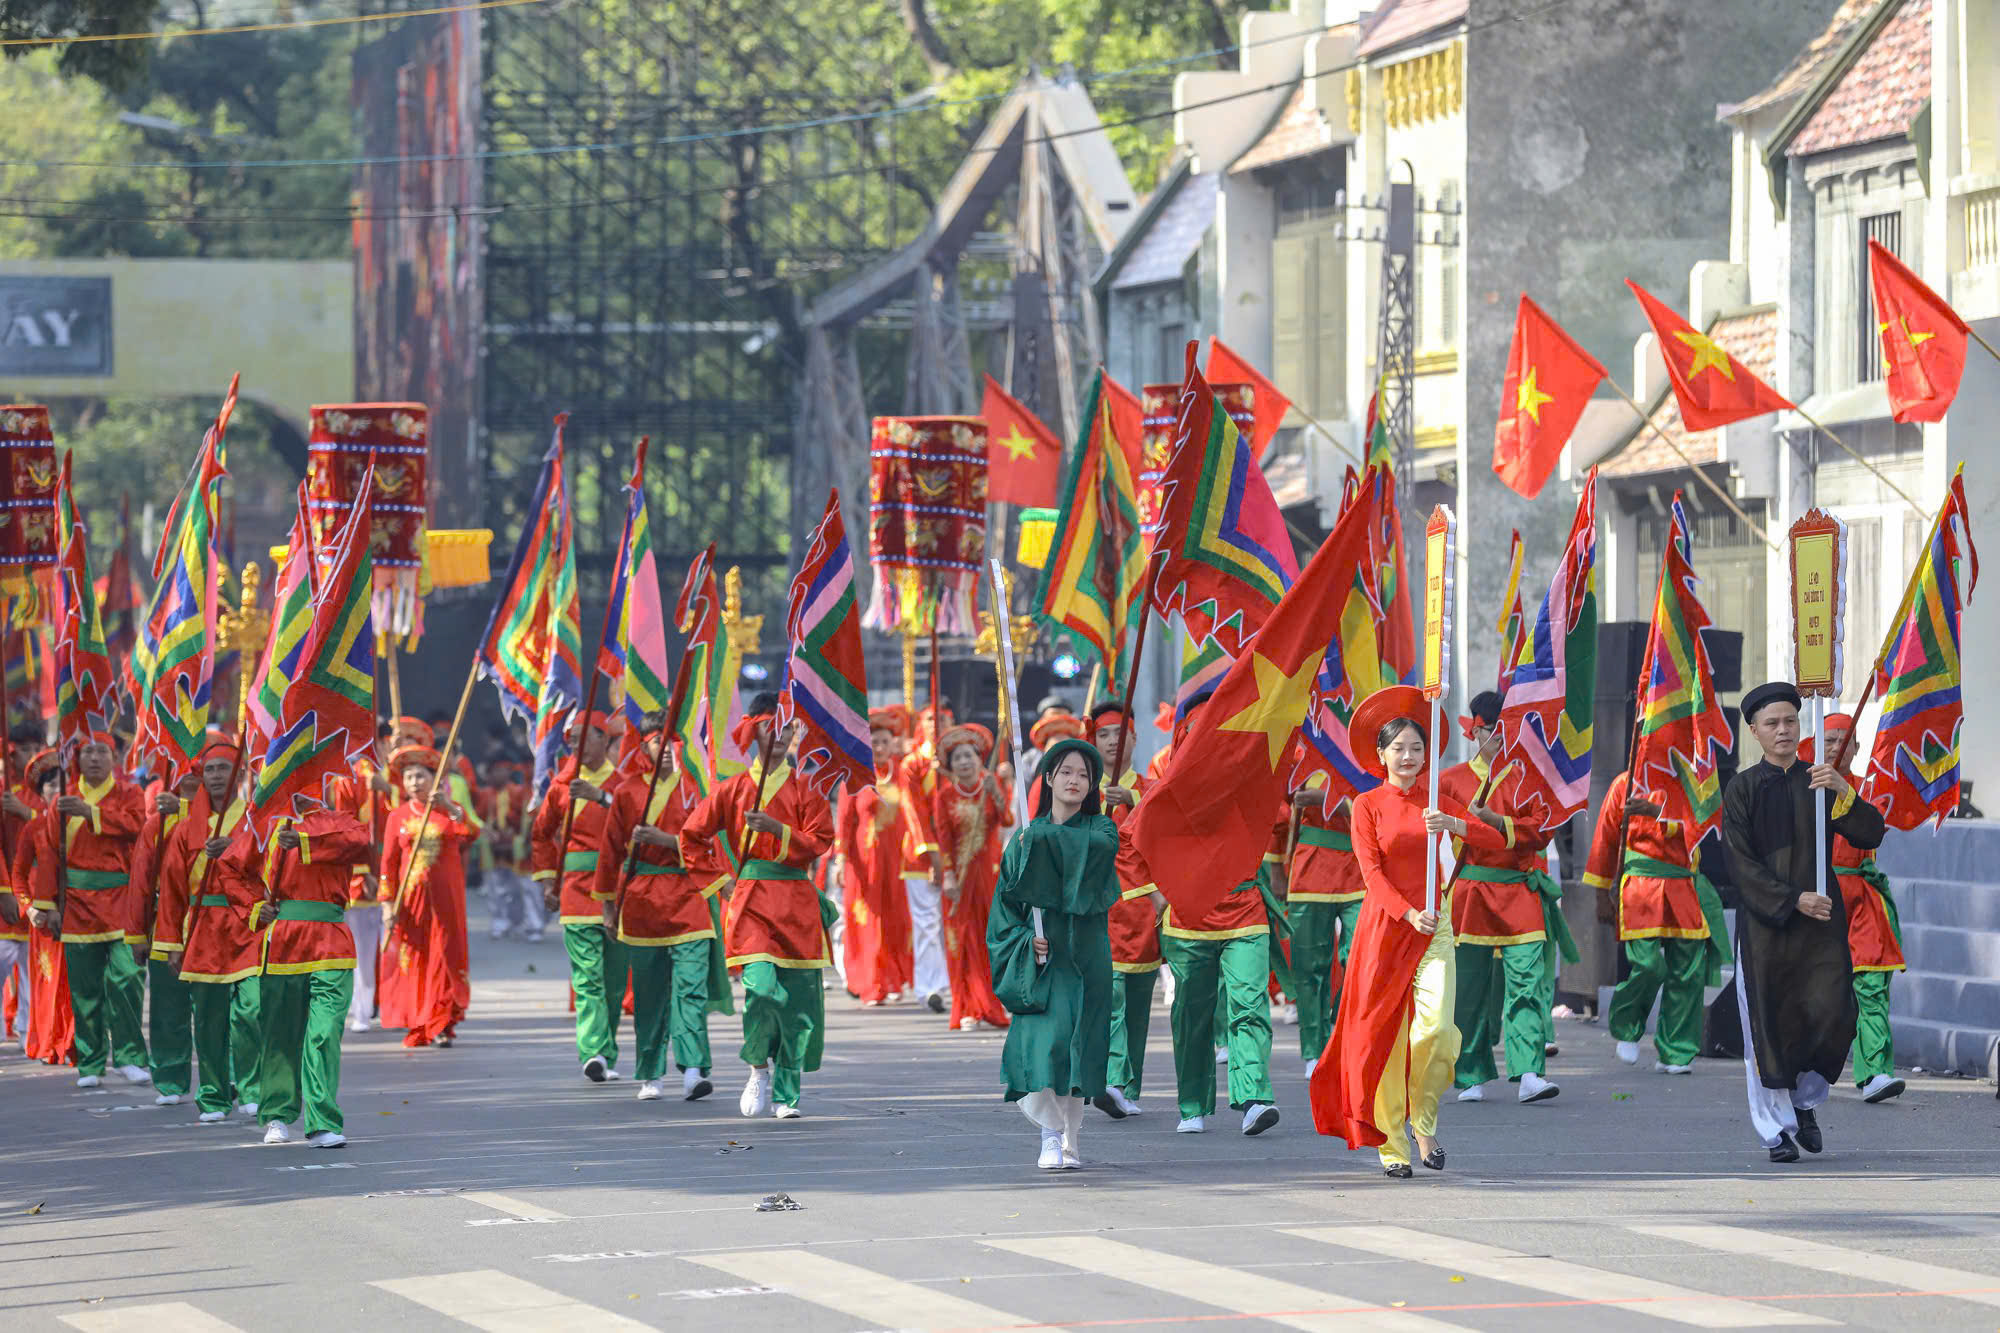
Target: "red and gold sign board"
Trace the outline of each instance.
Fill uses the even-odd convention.
[[[1838,698],[1842,684],[1847,527],[1835,516],[1815,507],[1795,522],[1788,533],[1795,645],[1793,679],[1802,697]]]
[[[1151,384],[1142,388],[1142,444],[1140,465],[1133,480],[1144,533],[1149,539],[1159,526],[1163,503],[1159,485],[1174,448],[1182,384]],[[1212,384],[1213,394],[1244,437],[1251,437],[1255,422],[1253,386],[1247,383]]]
[[[1426,523],[1425,615],[1422,689],[1425,698],[1434,701],[1442,699],[1449,691],[1449,659],[1455,586],[1456,520],[1449,506],[1438,505]]]
[[[57,561],[56,505],[57,464],[48,409],[42,405],[0,405],[0,593],[13,598],[35,589]]]
[[[875,417],[872,430],[869,540],[873,582],[872,598],[864,623],[870,627],[973,635],[979,627],[972,603],[986,553],[988,430],[981,417]]]
[[[421,633],[421,595],[429,589],[425,581],[427,502],[428,408],[418,403],[321,404],[311,407],[307,482],[308,500],[316,541],[327,541],[357,503],[369,504],[375,591],[373,609],[376,632],[406,635]],[[365,497],[360,493],[371,462],[375,469],[372,489]]]

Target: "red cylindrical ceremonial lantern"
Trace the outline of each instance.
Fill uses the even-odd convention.
[[[421,403],[315,405],[310,412],[308,499],[316,541],[326,541],[356,503],[365,500],[370,509],[374,589],[372,612],[376,633],[415,637],[422,631],[422,595],[428,591],[426,564],[428,409]],[[371,462],[375,468],[372,492],[364,498],[360,493]]]
[[[988,432],[983,419],[975,417],[875,417],[871,445],[870,548],[874,585],[865,624],[878,630],[908,626],[954,634],[973,634],[979,627],[973,611],[974,594],[986,554]]]

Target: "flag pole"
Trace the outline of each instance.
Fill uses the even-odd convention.
[[[1815,860],[1816,892],[1821,896],[1828,896],[1828,792],[1823,788],[1815,789]],[[1827,700],[1822,694],[1813,697],[1813,739],[1815,754],[1825,758],[1824,727]]]
[[[1442,695],[1431,700],[1431,724],[1428,784],[1428,809],[1436,809],[1439,800],[1442,753],[1441,735],[1442,725]],[[1427,837],[1426,872],[1426,912],[1434,914],[1438,908],[1438,855],[1440,834],[1430,833]]]
[[[1990,355],[1997,361],[2000,361],[2000,350],[1968,325],[1967,330],[1971,337],[1975,341]]]
[[[661,751],[654,759],[645,800],[639,818],[642,824],[649,818],[658,787],[666,755],[674,742],[690,679],[694,654],[692,644],[684,645],[662,727]],[[621,913],[624,895],[634,875],[637,858],[635,843],[628,846],[625,862],[622,867],[617,898]],[[713,568],[714,542],[709,545],[706,561]]]
[[[1775,553],[1780,549],[1764,529],[1741,508],[1733,498],[1714,480],[1697,466],[1683,450],[1653,422],[1647,410],[1643,407],[1614,380],[1608,378],[1604,381],[1628,404],[1639,418],[1643,426],[1668,447],[1688,468],[1711,491]]]
[[[475,652],[439,762],[439,770],[427,794],[423,810],[417,825],[419,838],[428,824],[440,785],[448,781],[450,766],[466,710],[478,676],[479,660]],[[406,856],[393,902],[395,911],[400,912],[412,869],[417,859],[415,855]]]
[[[1010,719],[1007,738],[1014,757],[1015,776],[1014,795],[1018,819],[1024,829],[1032,813],[1024,804],[1030,776],[1022,771],[1025,751],[1018,703],[1011,637],[1005,630],[1011,621],[1011,609],[1004,581],[1004,569],[1000,558],[989,559],[997,623],[1002,627],[996,646],[1002,667],[1002,703],[1008,706],[1006,716]],[[1031,930],[1036,941],[1046,939],[1042,908],[1034,907],[1031,911]]]
[[[1829,438],[1854,460],[1860,463],[1876,476],[1879,480],[1921,516],[1924,511],[1918,503],[1879,468],[1849,445],[1829,428],[1807,413],[1803,408],[1794,406],[1793,410],[1812,427]]]
[[[1110,772],[1105,776],[1114,786],[1120,783],[1133,729],[1132,696],[1146,641],[1146,631],[1153,607],[1155,585],[1162,565],[1156,558],[1157,554],[1149,559],[1144,583],[1146,590],[1137,627],[1137,634],[1123,684],[1124,693],[1119,702],[1125,713],[1125,719],[1113,757]]]

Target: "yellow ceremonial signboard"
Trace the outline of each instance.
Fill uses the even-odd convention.
[[[1845,525],[1834,516],[1816,507],[1796,521],[1788,531],[1795,646],[1793,680],[1802,696],[1839,697],[1842,671],[1841,641],[1844,636],[1844,607]]]
[[[1449,646],[1452,633],[1451,614],[1453,600],[1456,523],[1449,506],[1438,505],[1426,523],[1426,556],[1423,691],[1425,698],[1433,701],[1443,698],[1449,688]]]

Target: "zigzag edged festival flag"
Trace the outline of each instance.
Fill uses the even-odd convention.
[[[1882,810],[1887,824],[1906,831],[1949,815],[1959,801],[1961,706],[1960,615],[1976,584],[1979,562],[1971,538],[1961,470],[1951,481],[1947,497],[1913,578],[1900,622],[1895,626],[1874,676],[1882,708],[1864,784],[1864,798]]]
[[[810,537],[802,565],[790,584],[787,619],[790,649],[775,718],[780,728],[795,721],[801,726],[797,765],[801,778],[822,795],[843,779],[851,791],[874,783],[874,765],[869,724],[866,674],[859,613],[854,591],[854,569],[836,489],[830,494],[825,515]]]
[[[605,636],[598,653],[598,670],[606,676],[611,699],[621,707],[628,725],[623,735],[627,755],[639,749],[643,718],[668,706],[670,692],[664,617],[660,598],[657,562],[650,541],[644,482],[648,438],[641,437],[633,474],[627,485],[628,507],[625,526],[613,571]]]
[[[1695,592],[1698,582],[1691,565],[1691,537],[1681,495],[1677,490],[1672,505],[1672,523],[1638,688],[1638,742],[1632,759],[1632,790],[1659,793],[1664,808],[1660,818],[1685,824],[1689,846],[1698,842],[1720,818],[1721,794],[1717,770],[1718,757],[1734,740],[1716,693],[1703,635],[1711,623]]]
[[[1174,448],[1161,479],[1161,524],[1154,541],[1161,562],[1149,593],[1160,615],[1179,614],[1196,640],[1216,638],[1229,656],[1237,656],[1299,574],[1298,565],[1284,520],[1250,446],[1218,402],[1197,361],[1199,343],[1189,342]]]
[[[1500,722],[1504,755],[1514,760],[1506,782],[1520,809],[1539,810],[1543,827],[1556,827],[1584,809],[1589,797],[1596,675],[1597,601],[1595,591],[1596,530],[1595,525],[1596,472],[1594,468],[1586,478],[1566,545],[1533,622],[1522,620],[1517,589],[1514,599],[1515,631],[1510,641],[1512,660],[1502,664],[1503,698]]]
[[[724,621],[713,565],[713,544],[690,565],[676,607],[676,624],[685,641],[684,651],[693,655],[686,694],[674,731],[683,741],[687,773],[704,795],[722,780],[747,768],[747,761],[729,735],[741,714],[736,684],[741,660]]]
[[[369,509],[355,505],[329,542],[314,552],[320,572],[307,603],[309,621],[294,655],[292,673],[277,696],[271,729],[253,728],[249,755],[252,777],[249,824],[261,846],[282,820],[325,802],[327,781],[350,778],[352,762],[371,753],[375,742],[375,637],[371,618],[372,570]],[[288,557],[287,611],[294,606],[302,577],[288,568],[295,557]],[[257,681],[259,697],[272,698],[272,672]],[[273,637],[294,627],[282,625],[274,612]]]
[[[1511,535],[1509,566],[1510,570],[1506,585],[1508,591],[1503,595],[1501,616],[1496,625],[1496,632],[1500,635],[1501,647],[1496,688],[1504,696],[1511,682],[1516,664],[1522,654],[1525,618],[1520,596],[1520,582],[1524,558],[1524,549],[1519,529],[1513,529]]]
[[[298,502],[283,561],[273,589],[270,628],[265,648],[247,693],[251,733],[250,753],[257,753],[282,729],[280,721],[286,694],[299,671],[313,623],[313,596],[316,579],[312,517],[308,488],[302,480],[298,488]]]
[[[1104,371],[1099,367],[1085,405],[1081,438],[1065,473],[1060,511],[1036,603],[1041,613],[1058,626],[1085,638],[1103,659],[1107,680],[1121,682],[1124,642],[1140,604],[1139,582],[1147,564],[1130,462],[1115,437]]]
[[[1335,632],[1329,640],[1314,679],[1300,736],[1304,743],[1290,783],[1293,788],[1315,785],[1314,775],[1323,777],[1328,811],[1342,799],[1373,789],[1380,781],[1355,762],[1348,727],[1355,708],[1363,698],[1397,681],[1397,674],[1384,655],[1386,645],[1381,642],[1382,611],[1379,563],[1362,559],[1341,575],[1348,581]],[[1370,503],[1351,503],[1337,519],[1328,543],[1338,541],[1365,551],[1378,521]]]
[[[1176,721],[1184,717],[1191,701],[1197,696],[1215,687],[1235,661],[1214,639],[1199,640],[1191,633],[1184,633],[1179,680],[1174,701],[1174,716]]]
[[[107,731],[120,706],[119,680],[110,658],[88,557],[86,525],[79,520],[72,488],[72,451],[65,453],[59,471],[57,503],[58,550],[56,665],[58,741],[66,749],[87,739],[92,731]]]
[[[106,647],[113,662],[128,662],[136,645],[138,601],[137,586],[133,571],[129,494],[121,497],[119,533],[107,573],[101,581],[99,604],[104,623]]]

